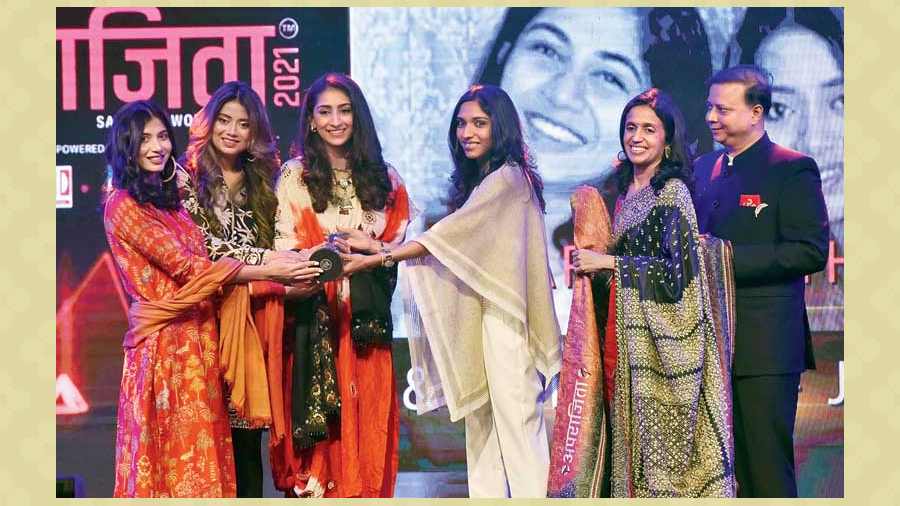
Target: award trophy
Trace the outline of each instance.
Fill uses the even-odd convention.
[[[343,234],[333,233],[328,235],[326,242],[319,248],[312,253],[308,259],[318,262],[320,268],[324,271],[319,275],[318,280],[322,282],[331,281],[338,278],[343,273],[343,263],[338,249],[334,242],[336,238],[343,237]]]

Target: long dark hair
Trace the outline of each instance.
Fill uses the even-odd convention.
[[[271,249],[274,235],[274,215],[278,203],[272,188],[280,166],[280,160],[275,140],[265,108],[256,92],[246,82],[232,81],[224,84],[215,91],[208,102],[195,116],[190,129],[189,143],[185,153],[184,164],[191,175],[200,205],[205,209],[211,232],[218,235],[222,233],[222,226],[213,210],[214,196],[221,189],[224,182],[216,151],[211,140],[214,124],[219,113],[226,102],[237,101],[246,109],[250,126],[250,141],[247,150],[239,156],[237,167],[244,171],[244,186],[247,196],[247,207],[252,213],[257,229],[255,246]]]
[[[291,155],[303,157],[303,167],[302,178],[309,190],[315,212],[320,213],[326,209],[333,196],[333,176],[325,145],[318,132],[311,131],[313,113],[320,94],[328,88],[336,89],[346,94],[350,100],[353,118],[352,134],[347,142],[348,162],[356,194],[364,210],[379,210],[385,207],[391,187],[387,166],[383,159],[382,149],[367,102],[359,86],[348,76],[338,73],[327,73],[316,80],[307,91],[302,102],[298,131],[291,146]]]
[[[173,130],[167,112],[154,102],[146,100],[140,100],[123,105],[115,114],[112,125],[107,138],[105,155],[111,177],[111,183],[114,188],[126,190],[135,201],[142,204],[149,203],[160,209],[180,209],[180,199],[178,193],[176,178],[170,176],[174,175],[176,146]],[[149,172],[141,169],[138,162],[144,129],[146,125],[153,117],[159,119],[166,128],[172,148],[169,159],[161,172]]]
[[[685,105],[686,139],[694,154],[710,151],[712,147],[711,135],[705,121],[707,89],[703,84],[712,72],[712,62],[707,34],[697,9],[690,7],[680,7],[668,8],[659,7],[655,8],[634,8],[642,20],[643,59],[649,68],[651,86],[669,91],[676,102]],[[507,9],[494,40],[482,61],[473,81],[477,83],[500,85],[504,74],[506,63],[521,34],[528,25],[544,8],[513,8]]]
[[[684,130],[684,120],[678,107],[669,95],[662,91],[655,88],[651,88],[630,100],[624,108],[620,118],[619,139],[623,152],[627,152],[624,145],[624,136],[627,115],[632,108],[639,106],[647,106],[651,108],[662,123],[665,131],[665,143],[670,147],[670,154],[663,157],[657,171],[651,179],[650,183],[657,195],[669,179],[679,179],[691,190],[693,186],[692,173],[692,162],[685,149]],[[633,178],[634,166],[627,158],[618,164],[615,174],[618,190],[624,196]]]
[[[461,207],[468,198],[475,186],[486,176],[508,162],[516,164],[530,182],[540,205],[541,211],[545,210],[542,180],[524,142],[518,113],[512,101],[505,91],[495,85],[476,85],[471,86],[459,99],[453,111],[448,132],[448,143],[454,167],[450,180],[451,184],[447,200],[448,210],[452,212]],[[491,149],[489,155],[489,167],[487,173],[482,174],[477,162],[466,157],[456,133],[456,118],[463,103],[475,100],[491,120]]]

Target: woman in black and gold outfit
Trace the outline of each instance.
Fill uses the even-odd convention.
[[[183,162],[184,170],[178,171],[178,181],[183,204],[204,234],[209,257],[214,260],[226,255],[251,265],[260,265],[282,256],[301,262],[306,258],[294,251],[273,251],[274,219],[277,201],[272,187],[280,163],[273,133],[263,104],[256,92],[248,84],[234,80],[224,84],[214,92],[209,101],[196,115],[190,131],[190,139]],[[270,424],[240,416],[229,401],[229,411],[235,455],[238,497],[262,497],[261,433]],[[305,297],[320,289],[317,282],[311,281],[305,284],[286,288],[286,297]]]

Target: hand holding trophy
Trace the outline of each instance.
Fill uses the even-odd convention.
[[[339,243],[344,239],[344,234],[340,233],[333,233],[328,235],[325,243],[313,252],[310,256],[310,260],[318,262],[320,267],[323,271],[317,279],[322,282],[331,281],[340,277],[343,272],[343,262],[340,253]]]

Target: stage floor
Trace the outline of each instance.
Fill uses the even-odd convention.
[[[57,416],[57,476],[79,476],[84,484],[84,494],[88,497],[111,497],[114,483],[113,469],[114,465],[115,415],[114,408],[92,410],[91,415]],[[843,409],[828,406],[822,407],[819,402],[801,402],[798,408],[795,454],[797,465],[799,493],[800,497],[843,497],[843,443],[835,443],[802,436],[810,432],[810,426],[821,425],[828,409]],[[450,424],[448,420],[443,427],[443,436],[449,443],[441,455],[430,454],[430,459],[421,461],[420,469],[410,468],[417,463],[412,458],[402,461],[396,487],[396,498],[467,498],[467,481],[462,434],[450,438],[446,434],[461,431],[461,424]],[[273,487],[267,453],[264,457],[264,496],[276,498],[284,495]],[[804,378],[805,392],[801,392],[801,399],[808,398],[815,392],[821,394],[822,384],[817,384],[815,374],[806,374]],[[411,445],[408,431],[401,430],[401,448]],[[545,412],[548,427],[552,427],[554,412],[548,408]],[[263,447],[267,448],[268,435],[264,434]],[[440,461],[445,464],[436,468],[435,461]],[[839,428],[831,427],[831,432]]]

